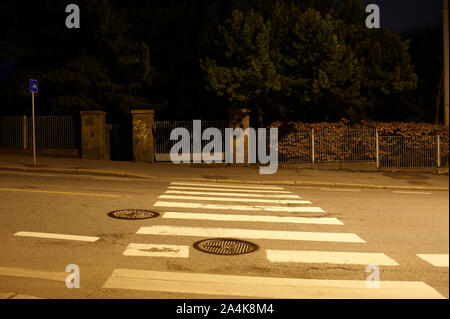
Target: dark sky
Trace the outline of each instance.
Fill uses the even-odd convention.
[[[381,25],[387,27],[393,31],[397,32],[401,32],[413,27],[422,27],[436,24],[439,22],[442,15],[442,0],[361,0],[365,4],[376,4],[380,7]]]

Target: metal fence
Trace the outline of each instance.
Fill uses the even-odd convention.
[[[438,146],[439,144],[438,153],[438,158],[439,162],[438,163],[438,167],[449,167],[449,137],[448,135],[446,136],[439,136],[438,139]]]
[[[78,116],[37,116],[35,121],[36,131],[36,148],[41,149],[62,149],[79,148],[80,144],[80,121]],[[28,149],[32,148],[32,118],[27,116],[8,116],[4,117],[0,117],[0,148],[7,149]]]
[[[177,140],[170,140],[170,133],[177,128],[183,128],[187,130],[186,135],[182,137],[190,139],[190,153],[193,154],[193,139],[197,139],[201,141],[201,149],[210,142],[207,140],[203,140],[201,135],[204,129],[212,127],[219,129],[222,135],[222,150],[225,146],[225,128],[228,127],[228,121],[201,121],[201,129],[200,136],[197,136],[198,132],[193,131],[193,121],[167,121],[165,122],[155,122],[155,156],[157,161],[170,161],[170,152],[172,148],[177,142]],[[224,158],[223,153],[221,158]]]
[[[297,130],[279,135],[279,163],[331,163],[354,162],[375,162],[382,168],[417,168],[448,167],[449,140],[448,136],[418,136],[411,138],[399,136],[378,136],[376,129],[327,129]]]
[[[423,136],[411,138],[407,138],[399,136],[379,136],[379,159],[380,167],[389,168],[418,168],[437,167],[437,138],[434,136]]]
[[[26,121],[26,118],[22,116],[11,116],[7,117],[0,117],[0,148],[11,149],[24,149],[24,139],[26,127],[24,125],[24,121]]]
[[[348,162],[366,162],[376,161],[376,130],[372,129],[355,129],[335,130],[329,129],[313,130],[301,130],[280,135],[279,142],[279,162],[284,163],[325,163]]]

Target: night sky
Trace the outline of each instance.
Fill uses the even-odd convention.
[[[381,25],[387,27],[391,30],[397,32],[401,32],[411,28],[429,26],[439,23],[442,13],[442,0],[361,0],[365,4],[376,4],[380,7]]]

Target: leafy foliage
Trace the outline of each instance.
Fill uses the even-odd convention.
[[[327,120],[334,121],[344,117],[356,121],[374,116],[379,110],[381,102],[386,106],[388,113],[391,106],[384,103],[391,97],[409,92],[415,88],[417,79],[410,61],[407,42],[402,42],[399,36],[385,29],[371,30],[365,28],[363,21],[363,9],[359,1],[348,0],[329,6],[323,6],[320,1],[315,1],[317,11],[312,4],[308,7],[295,1],[280,2],[276,1],[255,5],[256,9],[234,10],[230,18],[218,28],[216,44],[217,54],[200,61],[208,82],[207,88],[215,93],[243,106],[249,106],[261,113],[276,113],[286,116],[293,116],[310,120]]]

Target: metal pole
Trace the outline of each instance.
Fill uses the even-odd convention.
[[[440,146],[440,135],[437,135],[437,147],[436,145],[437,151],[437,167],[439,168],[441,167],[441,163]]]
[[[443,29],[444,63],[444,112],[445,124],[448,128],[449,124],[449,67],[449,34],[448,11],[448,0],[443,0]]]
[[[377,129],[376,132],[376,167],[379,168],[380,168],[379,151],[379,135]]]
[[[314,145],[315,141],[314,134],[314,129],[312,129],[311,134],[311,138],[312,144],[311,148],[312,152],[312,163],[315,163],[315,150]]]
[[[35,126],[35,111],[34,96],[34,92],[32,92],[32,120],[33,138],[33,165],[36,166],[36,151]]]

